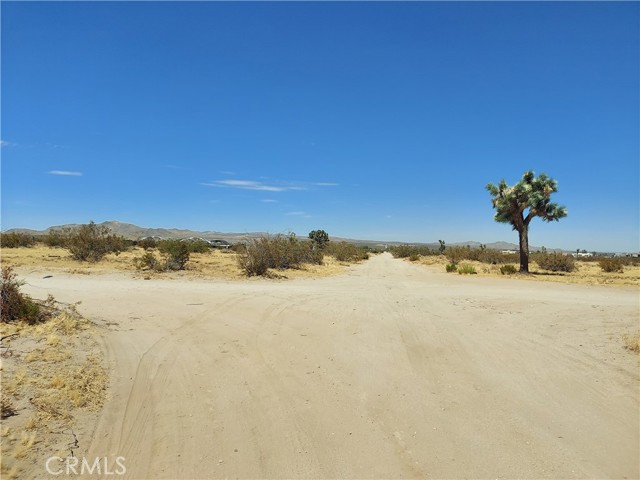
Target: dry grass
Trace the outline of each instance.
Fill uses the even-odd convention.
[[[13,266],[35,270],[45,269],[53,274],[57,271],[67,273],[84,275],[103,274],[114,272],[129,272],[140,279],[159,278],[213,278],[229,280],[242,280],[247,278],[238,266],[237,255],[233,250],[212,250],[206,253],[192,253],[184,271],[162,272],[140,271],[135,268],[134,260],[144,254],[144,249],[136,248],[118,255],[108,254],[98,263],[80,262],[73,260],[65,249],[38,245],[31,248],[2,249],[2,261]],[[299,269],[273,272],[273,278],[308,278],[329,276],[339,274],[345,271],[349,264],[344,262],[337,262],[333,257],[325,256],[324,265],[310,265]]]
[[[56,316],[46,323],[30,326],[19,322],[0,325],[0,336],[16,333],[15,337],[8,338],[3,341],[2,387],[3,417],[5,409],[11,409],[16,414],[3,420],[2,431],[0,470],[1,478],[34,478],[42,476],[43,455],[50,456],[52,451],[57,451],[63,430],[73,428],[77,415],[87,416],[85,412],[95,412],[101,408],[105,399],[107,384],[107,373],[103,367],[101,357],[88,353],[99,351],[95,338],[97,328],[71,309]]]
[[[628,334],[623,336],[623,342],[625,348],[636,353],[640,354],[640,334]]]
[[[591,285],[636,286],[640,286],[640,265],[626,266],[623,273],[612,273],[602,272],[597,262],[588,262],[576,261],[576,270],[572,272],[550,272],[540,269],[534,261],[530,263],[530,275],[524,276],[516,274],[507,276],[500,273],[500,265],[494,265],[473,261],[465,260],[464,264],[469,264],[475,268],[479,276],[488,276],[515,279],[520,279]],[[443,256],[435,255],[433,256],[422,256],[418,263],[433,267],[439,271],[445,272],[445,267],[449,260]],[[520,267],[516,264],[516,268]]]

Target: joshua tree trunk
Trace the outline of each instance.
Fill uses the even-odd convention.
[[[519,235],[520,262],[520,273],[529,273],[529,256],[528,233],[528,225],[523,225],[518,229]]]

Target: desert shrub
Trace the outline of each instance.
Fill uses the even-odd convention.
[[[624,272],[624,261],[619,258],[601,258],[598,263],[600,267],[603,272]]]
[[[575,270],[575,261],[573,257],[565,255],[561,253],[554,253],[540,252],[533,255],[532,256],[537,263],[539,267],[545,270],[556,272],[571,272]]]
[[[462,260],[474,260],[470,255],[471,249],[467,247],[448,247],[445,251],[445,255],[449,260],[451,264],[458,264]]]
[[[238,245],[238,263],[240,268],[244,271],[247,276],[261,276],[266,274],[271,266],[271,260],[270,249],[266,243],[267,239],[254,239],[242,246],[241,250]]]
[[[476,274],[477,272],[475,268],[471,265],[465,264],[458,266],[458,273],[461,274]]]
[[[455,272],[457,271],[458,267],[456,264],[451,263],[446,265],[446,272],[450,273]]]
[[[146,250],[148,250],[153,249],[158,247],[158,240],[148,237],[137,240],[136,245]]]
[[[312,242],[298,240],[294,234],[284,236],[264,237],[247,242],[239,253],[238,260],[240,268],[249,276],[266,274],[269,268],[282,270],[292,268],[300,268],[302,264],[322,264],[323,254],[313,246]]]
[[[14,232],[0,234],[0,246],[3,248],[8,248],[29,247],[33,246],[36,242],[35,237],[26,233]]]
[[[0,399],[0,418],[4,420],[9,417],[17,414],[16,409],[11,399],[8,395],[4,394]]]
[[[407,245],[399,245],[391,248],[390,251],[394,258],[406,258],[413,254],[414,252],[414,247]]]
[[[413,254],[408,257],[411,262],[415,262],[419,261],[420,257],[421,256],[417,254]]]
[[[350,262],[356,262],[368,259],[369,257],[369,253],[367,249],[358,247],[350,243],[342,241],[344,242],[332,242],[325,247],[325,253],[334,257],[337,261]]]
[[[183,241],[187,246],[189,253],[206,253],[210,251],[211,245],[207,242],[200,239],[195,240]]]
[[[640,334],[631,335],[633,334],[628,334],[623,336],[624,347],[627,349],[636,353],[640,353]]]
[[[19,281],[11,266],[3,266],[0,279],[1,283],[0,290],[0,307],[1,319],[3,323],[18,321],[24,321],[30,324],[37,323],[43,319],[43,312],[39,305],[28,296],[21,293],[20,288],[23,282]]]
[[[440,253],[436,250],[431,249],[428,247],[423,245],[419,246],[407,245],[400,245],[392,247],[389,251],[396,258],[407,258],[413,255],[421,255],[425,256],[430,255],[436,255]]]
[[[106,226],[96,225],[93,221],[88,224],[82,225],[69,233],[65,246],[70,251],[72,258],[82,261],[100,261],[107,253],[119,253],[127,249],[128,245],[126,240],[120,236],[111,234],[109,229]]]
[[[54,230],[49,230],[46,234],[40,237],[40,241],[46,245],[50,247],[66,247],[70,232],[68,229],[52,229]]]
[[[505,275],[509,275],[514,274],[517,272],[515,265],[511,264],[501,265],[500,270],[501,274]]]
[[[151,252],[147,251],[140,257],[134,259],[134,264],[137,269],[142,270],[165,271],[166,267],[165,263],[160,260]]]
[[[164,240],[158,243],[158,249],[163,255],[166,269],[173,270],[184,270],[190,257],[189,247],[187,243],[179,240]]]

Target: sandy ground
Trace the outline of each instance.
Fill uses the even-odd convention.
[[[639,331],[639,288],[590,286],[446,274],[382,254],[333,278],[287,280],[136,279],[127,274],[76,275],[60,272],[27,266],[16,269],[27,282],[22,290],[41,299],[50,293],[63,302],[83,301],[78,310],[104,327],[101,346],[113,369],[109,398],[88,444],[87,457],[125,457],[126,478],[485,478],[639,478],[639,382],[638,355],[623,348],[622,335]]]

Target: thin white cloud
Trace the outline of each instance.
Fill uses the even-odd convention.
[[[4,140],[0,140],[0,147],[11,147],[16,145],[17,144]]]
[[[66,176],[83,176],[82,172],[71,171],[53,170],[51,171],[46,172],[51,175]]]
[[[227,179],[223,180],[217,180],[210,182],[204,182],[199,184],[206,186],[232,188],[247,190],[275,192],[294,191],[301,191],[308,190],[313,187],[337,186],[337,183],[329,182],[314,182],[310,183],[300,182],[267,182],[252,180],[244,180]]]
[[[277,203],[277,200],[271,199],[262,199],[261,202],[266,203]]]
[[[289,212],[285,215],[292,216],[305,216],[306,214],[306,212],[302,211],[292,211],[294,212]]]
[[[249,190],[261,191],[280,192],[294,189],[288,186],[270,185],[261,182],[249,180],[219,180],[209,183],[202,183],[204,186],[225,187]]]

